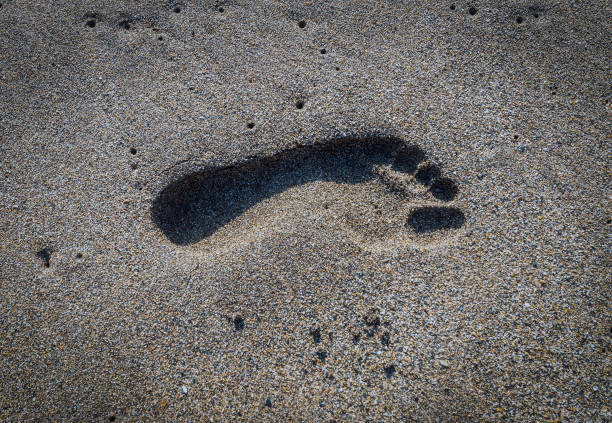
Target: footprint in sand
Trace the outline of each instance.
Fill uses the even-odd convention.
[[[352,239],[367,246],[385,247],[403,243],[435,244],[446,240],[465,223],[463,211],[453,205],[459,190],[453,180],[444,176],[436,165],[428,161],[423,151],[417,145],[406,145],[398,138],[369,136],[371,137],[336,139],[321,145],[298,147],[267,157],[257,158],[231,166],[207,168],[187,175],[166,186],[153,201],[151,215],[154,222],[171,242],[178,245],[190,245],[211,237],[218,231],[226,230],[225,238],[240,237],[239,232],[253,227],[249,213],[260,219],[271,219],[276,211],[293,223],[300,225],[314,214],[318,214],[318,224],[334,230],[342,230]],[[246,220],[246,224],[232,226],[232,222],[239,219]],[[250,211],[257,208],[263,209],[256,213]]]

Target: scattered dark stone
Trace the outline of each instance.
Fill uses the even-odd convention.
[[[325,54],[327,53],[326,49],[324,48],[320,50],[320,53],[324,55]]]
[[[455,4],[451,4],[450,7],[451,10],[455,10],[456,8]]]
[[[131,149],[130,147],[130,152],[132,155],[136,155],[137,151],[136,148],[132,147]]]
[[[475,15],[477,14],[478,10],[474,7],[470,7],[468,11],[470,15],[474,16]]]
[[[239,316],[235,316],[233,320],[234,327],[236,331],[240,331],[244,329],[245,323],[244,319],[242,316],[238,315]]]
[[[516,19],[517,24],[522,24],[523,22],[523,18],[520,16],[519,15]]]
[[[108,421],[110,422],[114,422],[116,419],[117,418],[113,415],[111,415],[110,417],[109,415]]]
[[[396,369],[395,365],[388,365],[390,366],[385,366],[384,369],[385,376],[389,379],[395,374],[396,370]]]
[[[79,259],[81,259],[83,256],[83,254],[79,252],[79,253],[76,254],[76,258]]]
[[[335,70],[338,71],[341,69],[339,67],[335,67]]]
[[[181,12],[181,8],[177,6],[178,7],[175,7],[173,11],[176,13],[180,13]]]
[[[136,170],[138,167],[137,163],[131,163],[130,166],[132,170]]]
[[[221,14],[222,13],[224,12],[224,8],[223,7],[219,7],[218,10]]]
[[[272,406],[272,402],[270,398],[268,397],[265,402],[265,406],[271,408]]]
[[[158,38],[159,41],[163,41],[163,36],[160,35]]]
[[[306,24],[307,23],[303,20],[302,20],[298,22],[298,27],[303,29],[304,27],[305,29]]]
[[[255,126],[256,125],[252,122],[248,122],[250,123],[247,123],[247,128],[249,129],[253,129]]]
[[[296,102],[295,107],[298,109],[302,109],[304,106],[304,101],[299,100],[299,101]]]

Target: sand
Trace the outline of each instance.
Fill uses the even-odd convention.
[[[602,422],[611,420],[610,398],[612,331],[610,267],[612,213],[610,67],[611,9],[606,1],[569,2],[239,1],[0,1],[0,420],[5,421],[431,421]]]

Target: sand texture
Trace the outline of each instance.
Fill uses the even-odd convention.
[[[609,1],[445,1],[134,0],[66,1],[0,0],[0,421],[5,422],[56,421],[75,422],[291,422],[610,422],[612,377],[612,124],[612,7]]]

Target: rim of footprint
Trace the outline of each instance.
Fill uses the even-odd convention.
[[[230,231],[226,236],[240,238],[240,232],[252,232],[254,225],[249,219],[271,219],[273,209],[300,216],[291,223],[302,226],[314,214],[321,212],[317,226],[326,225],[343,231],[352,239],[371,247],[392,247],[399,243],[434,244],[449,240],[452,234],[464,226],[466,217],[455,201],[460,191],[452,179],[443,175],[439,166],[429,160],[419,145],[405,143],[399,138],[382,136],[340,137],[321,144],[296,147],[270,156],[256,157],[234,165],[218,167],[211,166],[185,175],[164,187],[154,200],[150,209],[152,220],[170,242],[179,246],[189,246],[214,237],[217,232]],[[241,219],[244,224],[226,229]]]

